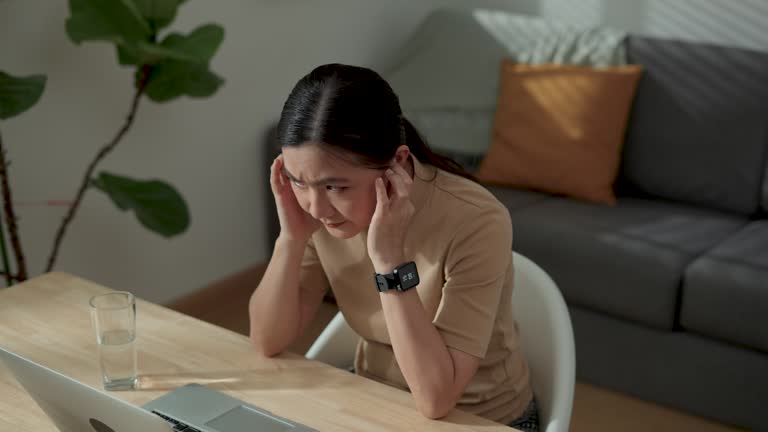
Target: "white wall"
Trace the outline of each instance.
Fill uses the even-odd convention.
[[[183,99],[163,106],[144,100],[133,130],[101,168],[140,178],[162,178],[174,184],[188,200],[192,215],[191,230],[170,242],[144,230],[132,215],[119,213],[104,195],[90,191],[66,238],[57,269],[78,274],[114,288],[130,290],[151,301],[164,302],[201,287],[212,280],[270,256],[264,235],[263,182],[269,181],[260,159],[263,130],[277,118],[285,97],[298,78],[318,64],[335,61],[380,68],[389,63],[410,32],[429,10],[439,5],[496,7],[588,24],[604,24],[650,34],[725,43],[759,49],[768,48],[768,0],[540,0],[491,0],[472,2],[464,0],[227,0],[218,2],[195,0],[186,3],[173,29],[186,31],[209,20],[223,24],[228,34],[212,66],[228,82],[213,98],[200,100]],[[42,0],[0,0],[0,69],[16,74],[46,73],[50,80],[40,104],[20,117],[1,123],[0,127],[12,164],[11,173],[15,200],[26,202],[71,198],[87,161],[115,132],[123,121],[131,96],[131,70],[118,68],[112,48],[105,44],[87,44],[76,48],[65,36],[66,2]],[[64,209],[26,205],[19,208],[22,239],[32,275],[41,273]]]
[[[410,1],[340,0],[229,0],[218,2],[195,0],[186,3],[172,29],[186,31],[203,22],[222,23],[227,36],[211,67],[228,81],[213,98],[198,100],[183,99],[159,106],[144,99],[134,128],[101,168],[140,178],[162,178],[174,184],[188,200],[193,220],[189,232],[169,241],[148,232],[130,215],[118,212],[103,194],[90,190],[66,237],[56,269],[71,272],[117,289],[127,289],[155,302],[165,302],[270,255],[264,236],[263,183],[269,180],[260,158],[261,134],[278,116],[285,98],[297,79],[318,64],[336,61],[375,67],[385,65],[422,16],[436,5],[461,5],[461,0]],[[0,123],[0,129],[12,163],[11,178],[15,201],[71,199],[87,162],[121,125],[131,98],[131,70],[118,67],[111,46],[104,44],[73,45],[65,36],[66,2],[43,0],[0,0],[0,68],[15,75],[47,73],[49,82],[40,103],[22,116]],[[17,207],[30,273],[41,273],[64,209],[32,206]],[[493,8],[513,3],[508,0],[486,1],[479,4]]]

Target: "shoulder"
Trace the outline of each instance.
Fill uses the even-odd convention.
[[[462,256],[479,253],[500,253],[504,250],[510,250],[512,246],[513,229],[509,211],[494,195],[483,186],[473,181],[438,169],[431,178],[424,179],[428,185],[429,193],[423,209],[417,212],[416,219],[412,230],[417,233],[416,237],[423,243],[420,247],[434,246],[439,253],[449,256]]]
[[[508,209],[485,187],[471,180],[438,169],[433,182],[434,189],[433,204],[434,209],[459,217],[463,221],[471,225],[491,223],[498,227],[498,224],[511,226],[511,219]]]

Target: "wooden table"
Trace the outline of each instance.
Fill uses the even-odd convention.
[[[139,390],[111,394],[139,406],[177,387],[194,382],[204,384],[255,405],[322,431],[511,431],[507,427],[458,410],[441,420],[429,420],[416,411],[410,394],[288,352],[276,358],[265,358],[254,350],[246,337],[154,304],[137,299],[137,335],[140,381]],[[0,345],[95,388],[101,388],[94,333],[90,321],[88,299],[109,289],[65,273],[50,273],[7,289],[0,289]],[[53,431],[57,429],[0,362],[0,431]]]

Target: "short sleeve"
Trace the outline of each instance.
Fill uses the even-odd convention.
[[[324,271],[313,240],[311,237],[305,249],[300,268],[300,280],[299,285],[303,291],[313,293],[323,294],[329,290],[330,284]]]
[[[433,322],[441,334],[447,346],[480,358],[485,357],[494,326],[504,285],[508,281],[507,272],[511,271],[512,241],[512,226],[508,210],[495,207],[478,215],[474,214],[459,227],[447,252],[444,269],[445,282],[442,289],[442,297]]]

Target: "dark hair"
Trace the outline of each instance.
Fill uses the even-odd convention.
[[[386,81],[376,72],[367,68],[337,64],[328,64],[317,67],[296,84],[285,103],[277,129],[278,139],[282,146],[298,146],[308,143],[324,145],[329,150],[343,157],[351,154],[360,163],[372,168],[386,168],[401,144],[405,144],[419,161],[469,179],[476,180],[461,165],[450,158],[434,153],[414,126],[402,114],[398,97]]]

